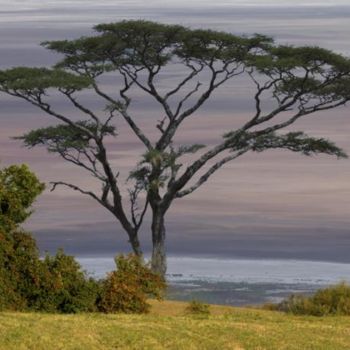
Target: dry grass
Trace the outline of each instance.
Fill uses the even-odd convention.
[[[206,349],[211,350],[220,349],[280,349],[303,350],[316,349],[333,350],[350,349],[350,317],[328,317],[324,318],[306,317],[297,317],[268,311],[220,306],[211,306],[212,315],[208,318],[199,318],[183,315],[187,303],[166,301],[161,303],[152,300],[152,312],[148,315],[106,315],[100,314],[58,315],[26,313],[0,313],[0,350],[12,350],[31,349],[35,350],[66,349],[138,349],[172,349],[177,350]]]
[[[185,309],[188,305],[188,303],[179,301],[165,301],[149,300],[149,302],[152,306],[150,313],[150,315],[161,316],[185,316],[186,314]],[[220,305],[210,305],[210,313],[215,316],[220,315],[224,315],[228,313],[232,312],[237,309],[233,307]]]

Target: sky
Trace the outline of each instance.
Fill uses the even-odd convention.
[[[338,160],[324,156],[308,158],[286,152],[271,151],[260,155],[252,154],[226,166],[195,194],[176,203],[168,215],[168,250],[170,254],[213,255],[224,257],[292,258],[350,262],[349,250],[350,246],[350,160]],[[40,66],[53,64],[58,58],[40,47],[40,41],[77,37],[91,33],[91,27],[98,23],[138,18],[181,24],[186,26],[218,29],[240,34],[252,34],[257,32],[273,36],[278,43],[301,45],[319,45],[350,56],[350,6],[347,1],[227,1],[153,1],[107,1],[46,1],[32,0],[26,1],[0,0],[0,69],[19,65]],[[26,227],[34,232],[42,249],[52,250],[62,246],[69,252],[82,255],[111,254],[127,248],[126,238],[119,226],[110,215],[92,201],[65,189],[54,192],[45,191],[36,204],[36,210]],[[26,162],[43,181],[65,180],[79,183],[87,188],[96,186],[89,178],[69,165],[42,150],[24,150],[18,142],[9,138],[35,128],[50,125],[51,119],[24,103],[2,95],[0,99],[0,160],[2,165]],[[229,89],[219,90],[210,104],[205,105],[194,119],[187,123],[178,140],[187,143],[192,141],[211,144],[217,142],[222,134],[251,114],[252,101],[249,86],[240,80]],[[295,125],[295,130],[306,130],[310,135],[328,137],[350,153],[350,111],[348,107],[314,116]],[[122,124],[118,124],[120,135],[110,148],[113,161],[126,175],[142,151],[139,144]],[[149,135],[154,135],[155,131],[149,121],[156,112],[154,104],[139,97],[133,111]],[[149,229],[146,225],[142,235],[145,246],[149,248]],[[67,106],[57,101],[68,112]]]

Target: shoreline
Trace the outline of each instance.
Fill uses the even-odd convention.
[[[237,306],[254,305],[269,303],[277,303],[294,293],[308,295],[319,289],[344,281],[350,282],[350,264],[289,260],[225,259],[216,259],[170,256],[168,260],[168,268],[167,279],[169,287],[167,298],[180,301],[189,301],[195,299],[214,304]],[[105,258],[91,257],[87,258],[76,256],[77,260],[90,275],[95,278],[102,278],[107,271],[112,271],[115,267],[113,257]]]

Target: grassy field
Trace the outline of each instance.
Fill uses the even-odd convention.
[[[219,306],[211,306],[212,315],[206,318],[185,315],[184,308],[186,303],[165,301],[161,303],[152,302],[152,312],[148,315],[107,315],[99,314],[59,315],[24,313],[0,313],[0,350],[12,350],[31,349],[35,350],[64,349],[166,349],[183,350],[198,349],[290,349],[301,350],[316,349],[333,350],[350,349],[350,317],[327,317],[323,318],[309,317],[297,317],[269,311]]]

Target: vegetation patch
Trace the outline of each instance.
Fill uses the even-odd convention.
[[[117,270],[110,273],[106,279],[98,281],[88,277],[81,269],[74,257],[66,255],[63,251],[58,251],[56,255],[52,256],[47,255],[44,259],[40,259],[39,253],[35,241],[30,234],[20,231],[5,233],[0,231],[0,310],[27,311],[35,311],[57,313],[72,313],[101,311],[105,313],[147,313],[150,307],[146,300],[150,296],[161,299],[166,286],[164,279],[158,275],[151,272],[149,268],[137,257],[133,255],[126,256],[122,255],[116,258]]]
[[[46,256],[45,260],[40,259],[39,253],[35,241],[30,234],[22,231],[16,231],[9,233],[0,231],[0,310],[31,311],[70,313],[96,311],[95,303],[100,288],[98,282],[86,276],[81,270],[80,266],[73,257],[65,255],[61,250],[54,256]]]
[[[134,255],[130,255],[126,256],[120,255],[115,260],[117,266],[117,270],[110,273],[102,283],[100,296],[98,302],[98,307],[100,311],[107,313],[114,313],[118,312],[129,313],[148,313],[150,306],[147,302],[147,297],[151,296],[157,298],[158,300],[162,299],[163,293],[166,288],[165,280],[159,275],[152,272],[143,262],[140,258]]]
[[[292,313],[296,315],[311,315],[315,316],[338,315],[343,315],[350,316],[350,285],[345,283],[339,283],[339,284],[323,289],[318,290],[315,294],[309,297],[298,295],[292,295],[271,309]]]
[[[192,300],[187,306],[185,310],[186,314],[201,316],[208,316],[210,313],[210,305],[206,303],[196,300]]]

